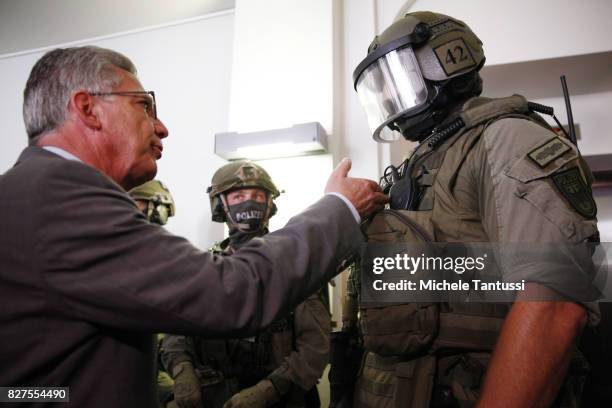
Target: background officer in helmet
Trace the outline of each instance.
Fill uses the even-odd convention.
[[[147,218],[148,221],[159,225],[165,225],[169,217],[174,216],[176,212],[174,200],[167,186],[159,180],[154,179],[134,188],[129,191],[130,196],[134,199],[139,208]],[[173,381],[169,374],[162,369],[162,367],[158,367],[158,375],[157,379],[158,391],[158,398],[162,408],[170,400],[172,395]],[[158,334],[157,338],[159,347],[161,342],[165,334]]]
[[[400,137],[420,143],[402,165],[389,167],[381,183],[390,197],[389,208],[374,216],[366,230],[370,242],[499,242],[502,250],[514,243],[567,246],[597,240],[596,208],[590,189],[590,172],[583,164],[576,146],[565,137],[558,137],[535,111],[545,111],[541,105],[531,104],[519,95],[496,99],[479,97],[483,86],[478,72],[486,61],[481,42],[465,23],[452,17],[430,12],[415,12],[404,15],[373,40],[366,57],[354,71],[355,88],[366,112],[376,142],[390,142]],[[555,280],[558,275],[577,280],[587,271],[591,256],[570,252],[558,257],[522,254],[522,264],[500,263],[505,279],[512,281],[526,280],[526,289],[517,300],[541,293],[564,301],[516,302],[510,306],[491,303],[409,303],[375,307],[360,303],[360,325],[365,353],[354,396],[354,406],[387,407],[469,407],[578,406],[581,382],[573,380],[573,371],[580,369],[580,359],[572,350],[585,324],[596,324],[600,316],[596,305],[577,298]]]
[[[175,215],[175,204],[172,196],[169,190],[161,181],[154,179],[134,188],[129,191],[130,196],[135,200],[139,208],[145,215],[150,222],[161,225],[166,225],[168,218]]]
[[[209,339],[169,335],[163,341],[163,362],[175,381],[174,392],[176,404],[180,407],[215,407],[320,406],[316,385],[328,361],[329,347],[330,316],[322,300],[322,294],[318,293],[311,296],[291,313],[253,337],[238,339]],[[268,232],[268,219],[276,213],[274,200],[280,193],[262,166],[246,161],[238,161],[226,165],[217,170],[208,189],[213,221],[226,222],[229,228],[229,237],[211,248],[212,252],[220,256],[229,256],[239,249],[243,244]],[[280,269],[274,273],[284,273]]]

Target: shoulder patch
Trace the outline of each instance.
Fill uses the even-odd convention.
[[[447,76],[450,76],[459,71],[476,66],[476,63],[468,46],[462,38],[458,38],[443,44],[435,48],[434,51]]]
[[[554,160],[562,155],[572,149],[558,137],[554,137],[548,141],[528,153],[528,157],[533,161],[540,167],[543,168],[545,167]]]
[[[562,194],[576,211],[590,220],[596,216],[597,210],[595,202],[592,196],[591,189],[587,186],[580,173],[578,167],[573,167],[569,169],[553,175],[552,178],[556,186]]]

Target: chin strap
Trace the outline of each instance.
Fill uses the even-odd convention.
[[[229,206],[227,202],[225,194],[224,195],[223,193],[219,195],[220,202],[221,201],[228,225],[229,227],[240,225],[234,221],[229,210]]]

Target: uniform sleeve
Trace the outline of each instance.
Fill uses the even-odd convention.
[[[565,297],[582,304],[588,309],[591,323],[598,321],[599,309],[591,302],[596,294],[592,285],[594,268],[589,247],[582,245],[598,236],[595,206],[587,176],[588,169],[583,167],[575,147],[546,128],[526,119],[506,118],[495,122],[485,130],[473,161],[475,177],[479,182],[478,186],[481,215],[485,230],[491,242],[499,243],[498,259],[504,280],[514,282],[525,281],[543,284]]]
[[[341,200],[333,196],[326,196],[300,214],[292,218],[284,228],[252,241],[231,257],[221,257],[201,251],[181,237],[171,235],[161,227],[148,223],[125,192],[100,172],[83,164],[66,160],[48,168],[44,181],[33,194],[34,205],[39,209],[32,220],[36,257],[33,261],[50,290],[58,300],[54,305],[56,314],[112,329],[189,334],[210,337],[245,337],[270,324],[323,285],[335,274],[340,263],[360,250],[363,239],[350,211]]]
[[[329,361],[330,333],[331,329],[330,316],[319,295],[315,294],[297,307],[294,314],[295,348],[284,360],[278,368],[268,376],[280,393],[286,393],[292,383],[298,386],[306,392],[316,385]]]
[[[188,337],[182,335],[168,334],[163,337],[161,344],[161,360],[166,371],[172,375],[174,367],[181,362],[188,361],[194,364],[194,358],[195,354],[193,348],[193,344]]]

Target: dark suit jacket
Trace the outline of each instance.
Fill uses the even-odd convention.
[[[339,262],[358,250],[363,241],[357,225],[346,205],[336,197],[327,196],[290,221],[285,228],[252,241],[232,257],[215,256],[197,249],[186,240],[168,233],[162,228],[148,223],[124,190],[99,171],[79,162],[67,160],[37,147],[28,147],[21,155],[16,165],[0,178],[0,213],[2,217],[0,238],[0,386],[69,386],[71,403],[63,406],[86,407],[151,407],[156,405],[154,361],[155,349],[153,332],[173,332],[213,337],[242,337],[254,333],[306,298],[336,273]]]

